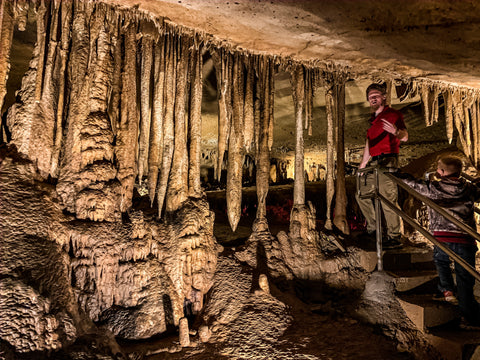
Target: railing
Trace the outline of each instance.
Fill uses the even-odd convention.
[[[391,209],[405,221],[419,232],[426,238],[452,258],[470,273],[476,279],[480,282],[480,275],[472,266],[450,249],[434,238],[432,234],[425,229],[416,221],[379,193],[379,184],[378,175],[380,171],[378,167],[367,167],[359,170],[357,174],[357,194],[361,197],[373,197],[375,203],[376,225],[377,258],[378,262],[377,267],[378,271],[383,271],[382,247],[381,214],[380,201]],[[381,172],[386,176],[393,181],[399,186],[446,218],[480,242],[480,235],[453,215],[450,212],[419,193],[391,174],[387,172]],[[373,172],[375,180],[375,187],[373,195],[362,195],[360,192],[360,180],[361,174],[365,174]]]

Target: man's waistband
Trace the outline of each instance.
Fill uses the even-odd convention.
[[[389,158],[398,158],[398,154],[380,154],[382,155],[373,156],[371,159],[371,161],[378,161]]]

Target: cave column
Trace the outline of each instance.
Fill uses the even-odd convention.
[[[345,234],[349,234],[350,232],[347,220],[346,213],[347,201],[345,181],[345,160],[344,137],[345,115],[345,81],[341,81],[333,85],[334,112],[336,128],[336,149],[337,153],[336,180],[336,194],[334,211],[335,215],[333,223],[337,228]]]
[[[290,219],[289,237],[293,239],[301,239],[309,243],[315,243],[319,235],[315,232],[316,218],[315,210],[310,201],[307,208],[305,201],[304,148],[304,139],[303,135],[304,127],[303,118],[305,94],[305,72],[303,66],[298,66],[291,72],[292,93],[295,110],[295,127],[296,131],[295,166],[293,205],[291,212]]]
[[[334,99],[334,86],[327,86],[325,94],[326,113],[327,123],[327,143],[326,176],[326,217],[325,228],[328,230],[332,230],[333,226],[331,218],[331,210],[332,202],[335,191],[334,173],[335,171],[335,133]]]

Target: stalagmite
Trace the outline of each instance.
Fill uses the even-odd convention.
[[[154,57],[154,79],[153,92],[152,117],[150,143],[148,161],[149,166],[148,179],[148,186],[150,201],[152,205],[155,198],[155,194],[159,174],[159,170],[162,162],[163,144],[164,108],[165,68],[165,37],[161,37],[155,44]]]
[[[58,177],[58,169],[59,159],[63,136],[63,119],[64,109],[66,68],[67,62],[67,54],[71,35],[70,30],[72,18],[72,2],[63,2],[60,4],[61,10],[61,31],[59,52],[60,58],[60,63],[57,111],[56,118],[54,147],[52,155],[52,161],[50,173],[53,177]]]
[[[454,122],[453,111],[453,106],[452,93],[450,89],[445,89],[442,94],[444,99],[445,109],[446,131],[446,133],[449,143],[451,143],[453,139]]]
[[[190,65],[191,63],[190,73],[191,78],[190,82],[191,86],[189,113],[189,142],[190,146],[189,153],[189,178],[188,182],[189,186],[189,195],[197,197],[201,195],[202,191],[200,173],[201,143],[201,136],[202,120],[201,115],[202,93],[203,80],[202,75],[203,66],[202,53],[202,48],[200,44],[198,44],[196,39],[190,55],[191,59]]]
[[[188,196],[188,158],[185,115],[185,106],[189,53],[188,49],[190,45],[187,38],[181,38],[179,37],[177,41],[177,51],[175,99],[175,114],[174,118],[175,122],[174,131],[174,150],[171,170],[167,189],[166,206],[166,211],[175,211],[184,203]]]
[[[253,61],[252,57],[248,57],[246,63],[246,70],[247,74],[246,78],[244,104],[244,139],[245,147],[247,152],[251,150],[253,139],[254,141],[254,101],[255,71],[253,65]]]
[[[0,3],[0,110],[3,106],[4,100],[7,91],[6,88],[7,81],[10,68],[10,53],[14,29],[14,25],[13,2],[9,0],[1,0]]]
[[[166,50],[166,66],[164,92],[165,93],[164,102],[165,109],[163,135],[163,151],[161,167],[157,187],[158,217],[161,217],[165,197],[167,189],[168,181],[173,157],[175,132],[174,117],[175,98],[176,76],[176,38],[172,35],[167,35],[165,44]]]
[[[333,222],[336,227],[345,234],[349,234],[350,231],[346,216],[347,198],[346,194],[345,179],[344,133],[345,113],[345,82],[334,84],[334,101],[336,120],[335,119],[337,132],[336,136],[337,146],[337,166],[336,181],[335,216]]]
[[[217,79],[217,94],[219,110],[218,119],[218,149],[217,172],[216,177],[219,182],[221,178],[221,174],[224,158],[224,154],[228,144],[231,119],[232,115],[231,102],[231,92],[232,56],[224,50],[222,49],[218,52],[212,52]]]
[[[152,108],[151,101],[151,75],[153,59],[153,40],[151,35],[144,34],[141,41],[141,63],[140,86],[140,101],[141,113],[140,126],[139,149],[139,155],[137,163],[138,169],[138,180],[140,184],[142,183],[144,172],[148,173],[148,158],[150,139],[150,132]]]
[[[125,33],[125,50],[124,67],[122,75],[122,85],[121,100],[120,121],[119,128],[117,132],[117,142],[115,151],[119,164],[117,176],[122,186],[122,198],[120,206],[121,211],[125,212],[131,205],[135,180],[137,152],[138,126],[138,110],[136,102],[131,100],[137,98],[136,63],[136,28],[134,23],[131,23],[126,26]]]
[[[334,122],[336,118],[334,115],[334,96],[333,92],[334,90],[332,86],[328,86],[326,89],[325,98],[326,109],[327,125],[327,152],[326,175],[326,204],[327,202],[325,228],[329,230],[333,229],[331,217],[331,207],[333,198],[335,191],[334,175],[335,169],[335,165],[334,158],[335,154],[334,150],[335,146],[335,135],[334,130],[336,127]]]
[[[190,346],[189,327],[188,323],[188,319],[186,317],[182,317],[179,321],[179,340],[180,344],[182,347],[186,347]]]
[[[241,216],[242,188],[242,172],[244,156],[243,121],[243,94],[240,82],[243,82],[243,76],[241,76],[241,71],[243,74],[243,65],[237,53],[233,59],[232,96],[233,103],[232,110],[232,120],[230,130],[228,146],[227,184],[226,191],[227,213],[230,225],[233,231],[236,231],[237,226]]]
[[[296,136],[295,157],[295,171],[294,186],[293,203],[294,207],[297,206],[305,205],[305,187],[304,164],[304,148],[303,125],[303,121],[304,93],[305,89],[304,82],[304,71],[302,66],[298,66],[293,70],[291,80],[292,78],[292,92],[295,110],[295,125],[296,123],[295,132]]]

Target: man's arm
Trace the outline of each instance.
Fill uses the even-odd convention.
[[[397,128],[397,126],[396,125],[391,123],[384,119],[381,119],[382,123],[382,128],[389,133],[394,135],[395,136],[402,142],[406,142],[408,139],[408,132],[406,128]]]
[[[368,139],[367,139],[363,154],[362,160],[359,166],[359,169],[365,168],[367,164],[370,159],[369,144]]]

